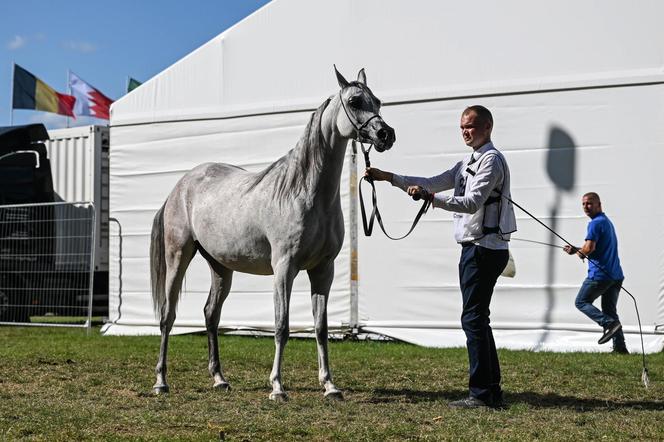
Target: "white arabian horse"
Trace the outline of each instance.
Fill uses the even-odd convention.
[[[223,375],[218,353],[218,327],[222,306],[229,293],[234,271],[260,275],[274,275],[275,355],[270,380],[272,387],[271,400],[287,400],[282,383],[281,368],[283,354],[289,335],[289,305],[293,281],[300,270],[307,270],[311,285],[311,297],[318,352],[319,378],[326,397],[343,399],[342,393],[333,383],[328,360],[327,302],[334,273],[334,261],[342,245],[344,234],[343,215],[340,202],[340,180],[347,143],[351,139],[373,144],[378,152],[391,148],[395,140],[394,130],[383,121],[379,114],[381,103],[367,86],[364,70],[360,70],[357,81],[349,82],[334,68],[341,91],[329,98],[313,113],[300,140],[292,150],[262,171],[254,174],[236,166],[220,163],[207,163],[197,166],[180,179],[154,218],[150,251],[153,306],[160,322],[161,342],[154,392],[161,393],[170,391],[166,380],[168,338],[174,322],[183,276],[197,250],[207,261],[211,271],[211,289],[204,309],[209,349],[209,371],[214,380],[214,387],[225,390],[231,387]]]

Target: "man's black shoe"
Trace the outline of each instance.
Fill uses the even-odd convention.
[[[495,409],[504,409],[509,408],[503,397],[503,393],[499,386],[492,392],[491,400],[487,402],[488,406]]]
[[[618,321],[614,321],[605,328],[602,337],[598,340],[598,344],[603,344],[609,341],[622,327],[621,323]]]
[[[495,409],[502,410],[508,409],[509,408],[509,404],[501,398],[501,399],[492,402],[490,406]]]
[[[612,353],[617,354],[624,354],[626,355],[630,353],[624,344],[622,346],[618,345],[613,347]]]
[[[449,407],[454,408],[488,408],[488,404],[479,399],[472,397],[467,398],[455,401],[449,403]]]

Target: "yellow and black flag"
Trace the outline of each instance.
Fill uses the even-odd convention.
[[[29,72],[18,65],[14,64],[14,73],[13,90],[12,109],[29,109],[59,114],[74,117],[73,109],[76,100],[74,96],[59,93]]]

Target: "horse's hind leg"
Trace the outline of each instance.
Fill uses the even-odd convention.
[[[332,377],[329,365],[328,352],[328,337],[327,306],[330,288],[334,277],[334,260],[329,261],[313,269],[308,271],[311,285],[311,297],[318,353],[319,373],[319,381],[325,390],[324,396],[330,398],[342,400],[343,396],[342,391],[335,386],[332,381]]]
[[[156,375],[156,382],[153,389],[156,394],[169,392],[169,387],[166,380],[167,366],[167,355],[169,335],[173,325],[183,277],[190,262],[195,254],[194,242],[191,239],[180,242],[182,244],[166,244],[165,251],[166,268],[165,285],[166,300],[161,312],[160,320],[161,340],[159,359],[155,369]]]
[[[221,364],[219,359],[218,340],[218,327],[222,306],[230,291],[233,271],[215,262],[208,261],[210,266],[212,283],[208,299],[204,309],[208,339],[209,359],[209,371],[214,380],[214,388],[225,390],[230,390],[230,385],[223,376]]]

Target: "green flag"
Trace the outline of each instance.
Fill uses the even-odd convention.
[[[138,81],[133,78],[129,77],[129,79],[127,85],[127,93],[131,92],[133,90],[142,84],[142,83]]]

